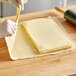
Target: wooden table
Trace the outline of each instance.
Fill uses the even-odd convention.
[[[71,52],[66,52],[55,55],[50,55],[36,58],[28,59],[13,61],[10,59],[7,47],[6,46],[5,40],[4,39],[0,39],[0,76],[66,76],[74,74],[76,74],[76,50],[70,51]],[[20,19],[19,23],[20,22],[31,19],[42,17],[46,17],[50,15],[50,16],[57,17],[60,21],[71,37],[76,41],[76,26],[74,26],[63,18],[63,14],[62,14],[58,12],[54,9],[50,10],[48,10],[35,13],[21,15]],[[69,9],[73,9],[71,10],[76,11],[76,6],[72,6],[63,8],[64,10]],[[10,19],[15,20],[15,16],[12,17],[0,18],[0,22],[4,21],[4,20],[9,18]]]

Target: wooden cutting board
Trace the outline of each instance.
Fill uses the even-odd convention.
[[[36,58],[28,59],[13,61],[10,59],[7,47],[4,39],[0,39],[0,76],[68,76],[74,74],[76,74],[76,50],[70,51],[71,52],[66,52],[55,55],[50,55]],[[53,17],[57,17],[67,31],[72,38],[76,41],[76,26],[73,25],[64,19],[63,14],[60,13],[53,9],[51,10],[46,10],[38,12],[32,13],[21,15],[20,19],[19,23],[20,22],[36,18],[51,16]],[[76,11],[76,6],[69,6],[71,7],[67,7],[63,8],[64,10],[69,9],[74,10],[72,11]],[[4,21],[4,20],[9,18],[10,19],[15,20],[15,16],[12,17],[0,18],[0,22]]]

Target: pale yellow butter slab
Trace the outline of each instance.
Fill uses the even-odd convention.
[[[49,18],[51,19],[40,18],[42,19],[36,19],[25,22],[23,25],[25,29],[25,30],[28,34],[35,45],[37,49],[38,49],[40,53],[45,53],[54,51],[61,50],[69,48],[71,48],[73,44],[71,40],[69,38],[60,27],[55,21],[52,20],[54,19]]]

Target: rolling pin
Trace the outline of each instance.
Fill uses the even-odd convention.
[[[58,7],[55,7],[56,10],[64,14],[64,18],[68,21],[75,25],[76,25],[76,13],[69,9],[70,10],[65,11]]]

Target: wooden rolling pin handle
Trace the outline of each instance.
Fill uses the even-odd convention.
[[[55,9],[61,13],[63,13],[64,15],[65,11],[58,7],[55,7]]]

